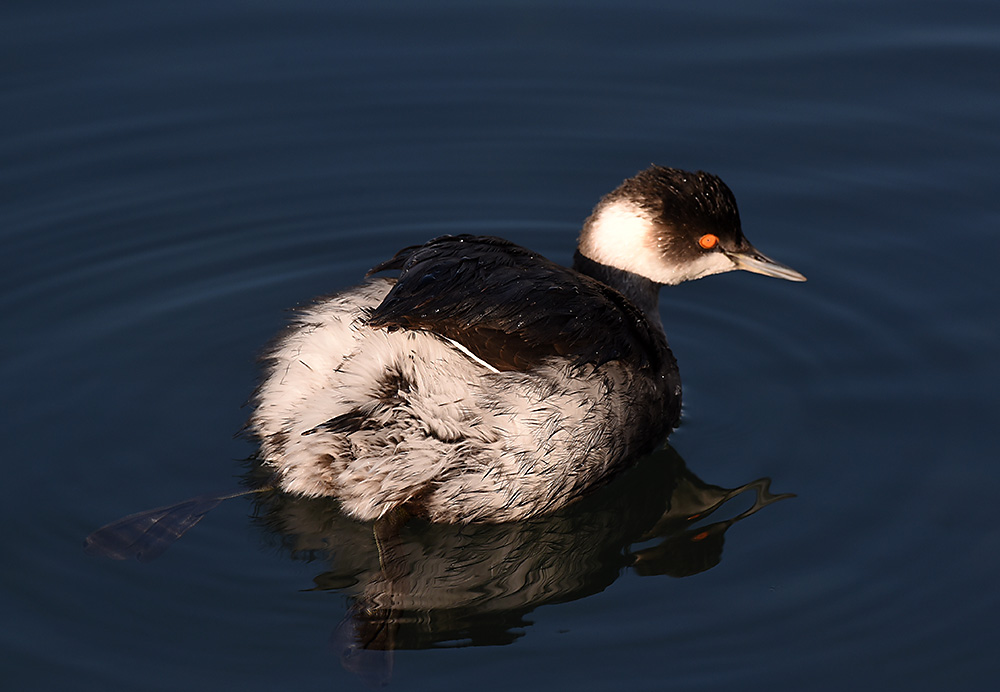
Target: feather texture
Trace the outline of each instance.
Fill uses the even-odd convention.
[[[796,281],[805,277],[757,252],[743,235],[734,196],[721,180],[711,174],[654,166],[629,179],[602,199],[582,227],[573,269],[560,266],[537,254],[500,238],[467,235],[445,236],[405,249],[373,269],[365,283],[308,305],[272,346],[249,426],[260,441],[260,458],[284,491],[305,495],[337,497],[351,516],[373,520],[401,507],[437,522],[512,521],[557,509],[607,481],[661,441],[680,418],[681,381],[659,319],[658,297],[661,286],[740,268]],[[370,276],[390,269],[399,272],[396,278]]]
[[[567,358],[577,365],[588,363],[598,366],[613,360],[629,361],[640,367],[660,367],[661,342],[641,311],[614,289],[505,240],[492,237],[463,235],[439,237],[425,244],[404,249],[393,258],[375,267],[370,274],[397,268],[401,275],[382,303],[374,309],[367,324],[374,328],[425,330],[453,339],[499,370],[528,371],[550,357]]]

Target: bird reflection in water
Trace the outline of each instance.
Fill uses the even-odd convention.
[[[393,650],[507,644],[522,636],[530,623],[524,617],[540,605],[572,601],[604,590],[628,568],[642,576],[664,575],[682,577],[700,573],[720,563],[725,532],[734,524],[790,494],[772,494],[768,477],[732,489],[704,483],[688,469],[678,453],[668,446],[640,461],[633,469],[558,512],[514,524],[433,524],[422,520],[362,522],[346,517],[332,499],[307,499],[264,488],[254,492],[256,522],[296,559],[324,561],[328,568],[314,579],[314,589],[347,595],[352,605],[333,637],[344,666],[372,684],[386,683],[391,673]],[[198,497],[183,503],[126,517],[93,533],[86,541],[87,552],[115,558],[154,559],[221,501],[239,494]],[[747,509],[727,515],[718,511],[737,496],[750,492]]]

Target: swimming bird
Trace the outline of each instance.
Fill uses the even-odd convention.
[[[500,238],[468,235],[444,236],[404,249],[372,269],[361,284],[306,305],[270,347],[248,427],[259,443],[259,460],[281,490],[297,495],[337,497],[346,513],[360,520],[377,520],[399,510],[437,522],[507,522],[556,510],[610,479],[661,443],[680,419],[681,387],[677,363],[668,345],[657,308],[660,287],[736,269],[797,281],[806,277],[758,252],[744,237],[734,194],[714,174],[651,166],[603,197],[583,224],[572,268],[562,267],[536,253]]]

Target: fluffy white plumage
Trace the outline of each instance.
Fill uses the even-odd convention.
[[[306,307],[272,347],[249,427],[260,442],[260,460],[284,491],[309,496],[333,496],[354,518],[377,519],[399,507],[436,521],[512,521],[557,509],[611,478],[661,441],[680,418],[680,379],[661,325],[657,304],[660,287],[738,268],[798,282],[806,277],[760,254],[743,235],[734,195],[716,175],[654,166],[626,180],[600,201],[583,226],[572,270],[499,238],[476,236],[444,237],[404,249],[375,269],[400,271],[398,279],[377,278]]]
[[[306,308],[272,349],[250,426],[261,441],[261,459],[275,470],[284,490],[307,496],[337,495],[348,513],[360,519],[376,519],[398,506],[418,507],[420,513],[435,521],[509,521],[556,509],[576,497],[619,458],[624,440],[611,439],[620,426],[641,425],[642,411],[631,410],[623,394],[652,390],[615,361],[568,374],[568,366],[539,368],[530,375],[514,371],[501,372],[454,348],[447,340],[427,332],[375,329],[363,325],[367,311],[379,304],[394,282],[380,277]],[[327,423],[347,415],[346,430]],[[355,411],[364,413],[364,420],[354,420]]]

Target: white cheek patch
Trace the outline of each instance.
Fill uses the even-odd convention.
[[[589,221],[581,237],[579,247],[581,254],[599,263],[646,277],[658,283],[671,285],[713,274],[734,270],[736,266],[722,252],[707,252],[695,261],[679,265],[671,265],[664,262],[663,255],[667,248],[657,244],[670,241],[658,237],[653,219],[643,208],[626,201],[618,201],[601,208],[593,219]]]
[[[674,284],[699,278],[710,275],[732,271],[737,269],[736,265],[722,252],[706,252],[703,256],[678,268],[673,274],[675,280],[668,283]]]
[[[601,264],[629,271],[652,278],[658,271],[656,242],[652,233],[653,222],[648,213],[638,206],[625,201],[618,201],[601,208],[587,226],[581,238],[579,248],[581,254]]]

